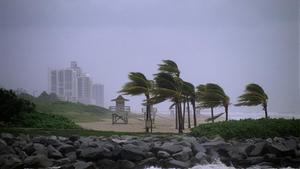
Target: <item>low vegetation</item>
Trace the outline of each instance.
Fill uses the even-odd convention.
[[[20,118],[16,119],[14,123],[11,124],[11,126],[17,127],[34,128],[53,129],[79,129],[80,127],[74,123],[74,122],[67,118],[63,116],[59,115],[43,113],[38,113],[40,112],[32,111],[34,112],[25,113],[20,116]]]
[[[234,120],[225,122],[221,122],[206,124],[202,124],[191,130],[191,134],[194,136],[202,136],[213,137],[217,135],[227,139],[234,138],[242,139],[251,138],[265,138],[280,137],[291,136],[300,137],[300,119],[260,119],[256,120],[252,119],[247,119],[245,120],[238,120],[240,121]]]

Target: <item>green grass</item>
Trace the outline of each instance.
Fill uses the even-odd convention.
[[[115,135],[120,135],[118,136],[125,135],[137,136],[144,137],[149,136],[152,134],[147,134],[143,132],[125,132],[105,131],[100,131],[81,129],[50,129],[32,128],[28,128],[8,127],[3,127],[1,128],[0,129],[0,133],[5,133],[20,134],[20,133],[24,134],[28,134],[33,136],[38,135],[43,135],[47,136],[51,135],[62,136],[66,137],[74,135],[83,136],[102,136],[107,137]],[[174,133],[156,133],[152,135],[154,135],[163,138],[168,138],[175,135]]]
[[[41,102],[35,101],[36,106],[36,110],[40,112],[47,113],[56,114],[64,116],[76,122],[86,122],[101,121],[101,119],[107,118],[111,118],[111,114],[113,114],[109,110],[104,108],[92,105],[85,105],[80,103],[62,102]]]
[[[20,127],[36,128],[53,129],[79,129],[80,127],[68,118],[58,115],[53,114],[41,113],[35,111],[35,112],[26,113],[22,114],[20,118],[16,119],[13,123],[14,124],[10,124],[11,126]]]
[[[202,124],[195,128],[190,131],[193,136],[203,136],[212,137],[218,135],[226,139],[236,138],[241,139],[252,138],[257,137],[261,138],[278,137],[293,136],[300,137],[300,119],[260,119],[256,120],[250,119],[240,120],[238,121],[234,120],[226,122],[221,122],[206,124]]]

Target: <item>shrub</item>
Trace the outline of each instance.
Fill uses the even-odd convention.
[[[261,138],[278,137],[293,136],[300,137],[300,119],[260,119],[256,120],[252,119],[247,119],[245,120],[234,120],[226,122],[220,122],[212,124],[213,123],[207,124],[202,124],[195,128],[193,128],[191,134],[195,136],[205,136],[212,137],[218,135],[222,137],[227,139],[234,138],[252,138],[257,137]]]

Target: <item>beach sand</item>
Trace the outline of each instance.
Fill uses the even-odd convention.
[[[82,127],[86,129],[98,130],[105,131],[110,131],[131,132],[143,132],[146,130],[144,129],[145,123],[143,119],[144,118],[139,118],[142,116],[130,116],[128,120],[128,124],[112,124],[112,119],[104,119],[100,121],[94,122],[76,123],[78,124]],[[153,132],[158,132],[165,133],[163,132],[173,133],[177,133],[178,131],[175,127],[175,118],[168,115],[160,115],[156,117],[155,122],[153,126]],[[197,123],[199,124],[208,123],[204,120],[208,118],[210,118],[206,115],[198,115],[197,119]],[[185,132],[189,132],[190,130],[187,125],[187,117],[186,119]],[[223,116],[214,121],[219,121],[224,120]],[[193,119],[191,116],[191,127],[193,127]]]

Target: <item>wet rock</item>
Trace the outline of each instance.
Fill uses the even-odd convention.
[[[108,159],[100,159],[102,160],[98,160],[97,163],[96,162],[98,168],[101,169],[109,169],[107,168],[112,169],[117,169],[118,167],[116,162],[112,160]]]
[[[52,162],[43,154],[39,154],[32,156],[28,156],[24,161],[24,167],[35,168],[46,168],[52,165]]]
[[[144,159],[146,154],[143,150],[145,149],[142,147],[130,144],[127,144],[123,146],[121,151],[121,155],[122,159],[130,160],[131,161],[139,161]]]
[[[49,137],[43,136],[39,136],[32,139],[32,141],[33,143],[37,143],[42,144],[45,146],[51,145],[55,147],[57,147],[61,146],[62,143],[57,139],[58,138],[54,136],[47,138]]]
[[[73,164],[74,169],[95,169],[96,168],[92,162],[89,162],[79,161]]]
[[[120,160],[116,163],[118,163],[119,168],[126,169],[133,169],[135,167],[135,163],[132,162],[127,160]]]
[[[56,159],[63,158],[63,156],[60,151],[56,150],[52,145],[48,145],[47,149],[48,147],[48,157]]]
[[[191,147],[192,149],[194,154],[198,154],[196,153],[201,152],[205,153],[206,151],[206,150],[203,145],[200,144],[196,142],[194,142],[194,144],[193,142]]]
[[[193,154],[191,148],[187,147],[184,147],[182,151],[175,154],[173,154],[174,159],[181,161],[188,161]]]
[[[170,157],[170,154],[165,151],[158,151],[157,156],[159,159],[165,159]]]
[[[254,144],[254,148],[250,151],[249,156],[258,156],[263,155],[266,151],[266,142],[262,141],[264,142],[261,142]]]
[[[195,155],[195,159],[199,162],[204,158],[206,157],[206,154],[203,152],[199,152]]]
[[[1,133],[1,139],[5,141],[8,145],[12,145],[14,141],[14,139],[15,139],[13,135],[9,133]]]
[[[65,144],[61,145],[58,149],[62,154],[66,154],[74,151],[77,149],[73,146],[68,144]]]
[[[157,164],[158,160],[156,157],[149,157],[151,158],[147,158],[145,159],[140,162],[139,161],[137,165],[140,166],[144,167],[145,166],[152,166],[150,165],[155,166]]]
[[[79,157],[85,159],[89,160],[93,160],[98,159],[103,156],[102,153],[104,152],[104,148],[98,148],[100,147],[95,148],[91,147],[86,147],[88,148],[81,149],[79,150],[80,154],[79,152]]]
[[[297,145],[296,141],[291,139],[287,140],[281,139],[276,139],[276,143],[275,141],[268,144],[267,143],[267,148],[270,153],[272,153],[276,154],[280,156],[284,156],[291,155],[293,156],[295,152],[294,150],[296,149]]]
[[[190,162],[184,162],[172,159],[168,161],[167,164],[168,166],[178,168],[186,168],[190,167]]]
[[[0,165],[1,169],[9,169],[21,167],[22,163],[22,162],[16,155],[10,154],[4,154],[6,155],[1,155],[0,158]]]
[[[177,144],[170,143],[166,143],[164,144],[160,147],[159,148],[160,150],[165,151],[171,154],[177,153],[181,151],[182,151],[182,146]]]

